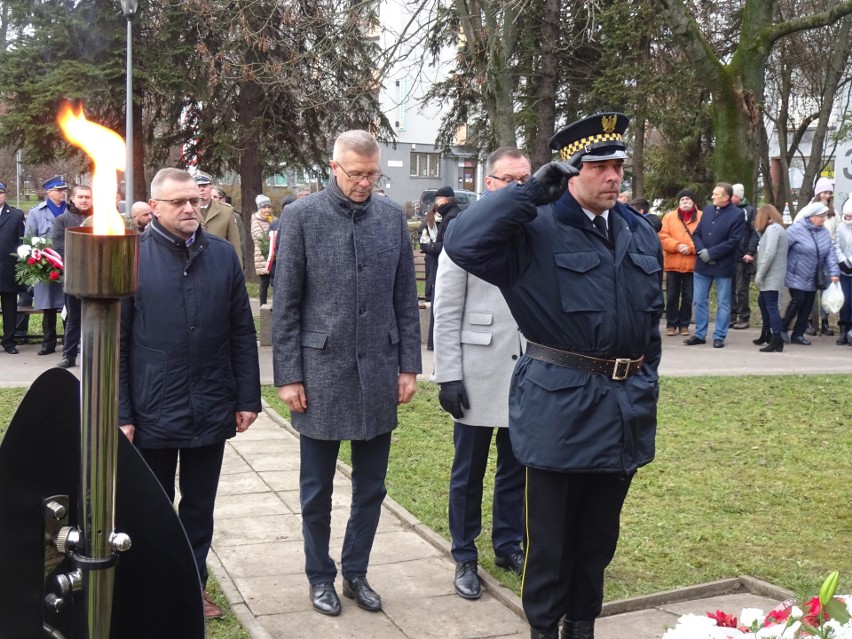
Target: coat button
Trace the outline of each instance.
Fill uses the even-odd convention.
[[[513,354],[512,357],[513,360],[517,360],[518,359],[518,355],[517,354]]]

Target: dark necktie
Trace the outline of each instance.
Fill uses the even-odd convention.
[[[593,224],[602,236],[608,240],[607,226],[606,222],[602,216],[595,216],[592,221]]]

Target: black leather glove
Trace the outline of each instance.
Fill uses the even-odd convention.
[[[443,410],[447,412],[456,419],[461,419],[464,415],[464,409],[469,409],[469,402],[463,382],[460,380],[440,384],[439,398],[439,402]]]
[[[551,162],[540,167],[526,184],[531,199],[536,206],[550,203],[560,198],[566,190],[568,178],[578,175],[580,170],[565,162]]]

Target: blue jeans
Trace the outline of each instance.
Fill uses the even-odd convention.
[[[727,334],[730,317],[731,290],[732,278],[707,275],[694,272],[695,328],[695,337],[702,339],[706,338],[709,322],[709,297],[711,284],[715,281],[716,287],[717,310],[714,327],[713,340],[724,340]]]

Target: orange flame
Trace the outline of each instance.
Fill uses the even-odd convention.
[[[126,148],[123,139],[115,132],[85,119],[82,105],[76,114],[70,104],[64,103],[56,119],[68,142],[80,148],[92,158],[94,166],[92,182],[93,206],[94,213],[93,226],[95,235],[125,235],[125,226],[116,207],[117,180],[116,171],[124,171],[126,162]]]

